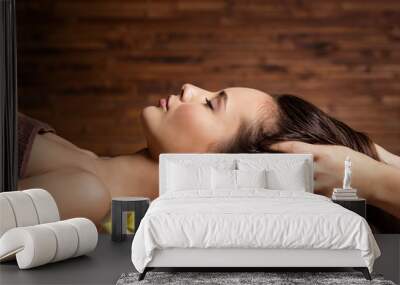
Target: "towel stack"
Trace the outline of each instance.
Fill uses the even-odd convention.
[[[337,200],[358,200],[357,191],[357,189],[351,188],[352,189],[334,188],[333,194],[332,195],[332,199]]]

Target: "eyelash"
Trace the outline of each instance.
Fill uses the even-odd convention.
[[[206,101],[206,105],[211,109],[213,110],[214,109],[212,105],[210,99],[209,101],[207,97],[205,100]]]

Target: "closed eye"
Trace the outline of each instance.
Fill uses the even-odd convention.
[[[210,100],[207,99],[209,98],[205,98],[206,104],[211,110],[214,110],[214,106],[213,108],[212,104]]]
[[[228,97],[224,89],[217,94],[218,95],[212,98],[217,98],[218,102],[217,107],[218,105],[217,109],[220,109],[221,102],[223,101],[225,109],[226,111],[226,108]],[[205,99],[207,107],[208,107],[212,110],[216,110],[216,108],[212,103],[211,104],[212,100],[208,100],[207,96]]]

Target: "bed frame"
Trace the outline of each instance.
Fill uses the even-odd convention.
[[[198,269],[210,271],[223,268],[225,270],[228,268],[237,271],[252,271],[257,268],[259,271],[284,268],[286,272],[297,268],[303,270],[309,268],[322,270],[323,268],[328,269],[353,268],[354,270],[361,271],[367,280],[372,279],[359,250],[339,250],[317,249],[285,249],[223,248],[225,249],[217,248],[204,249],[196,248],[170,248],[161,250],[159,249],[155,250],[153,259],[139,276],[138,280],[143,280],[147,272],[157,268],[161,269],[174,268],[183,268]]]
[[[319,269],[323,268],[327,269],[350,268],[361,271],[367,280],[371,280],[371,276],[359,250],[301,249],[237,248],[169,248],[155,250],[153,258],[144,270],[139,276],[138,280],[143,280],[148,271],[156,269],[169,269],[174,268],[212,271],[223,268],[235,271],[252,271],[256,269],[259,271],[284,268],[287,272],[291,269]],[[161,154],[159,161],[159,191],[160,195],[166,192],[165,186],[167,179],[167,161],[180,160],[184,159],[197,160],[202,163],[206,161],[211,163],[219,159],[230,160],[241,158],[252,158],[273,160],[276,159],[297,159],[304,160],[309,166],[309,184],[307,188],[307,192],[313,192],[313,158],[311,154],[278,154],[256,153],[220,154],[207,154],[182,153],[178,154]]]

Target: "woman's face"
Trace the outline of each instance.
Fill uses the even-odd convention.
[[[276,104],[270,95],[256,89],[240,87],[233,87],[224,89],[214,92],[205,90],[191,84],[185,84],[182,88],[180,95],[171,95],[166,98],[161,99],[159,106],[149,106],[144,108],[141,113],[141,118],[149,150],[153,157],[158,159],[158,154],[172,152],[176,153],[185,152],[212,152],[211,146],[215,143],[226,142],[233,138],[236,134],[241,123],[252,123],[257,118],[259,108],[264,105],[266,111],[273,113],[276,108]]]

